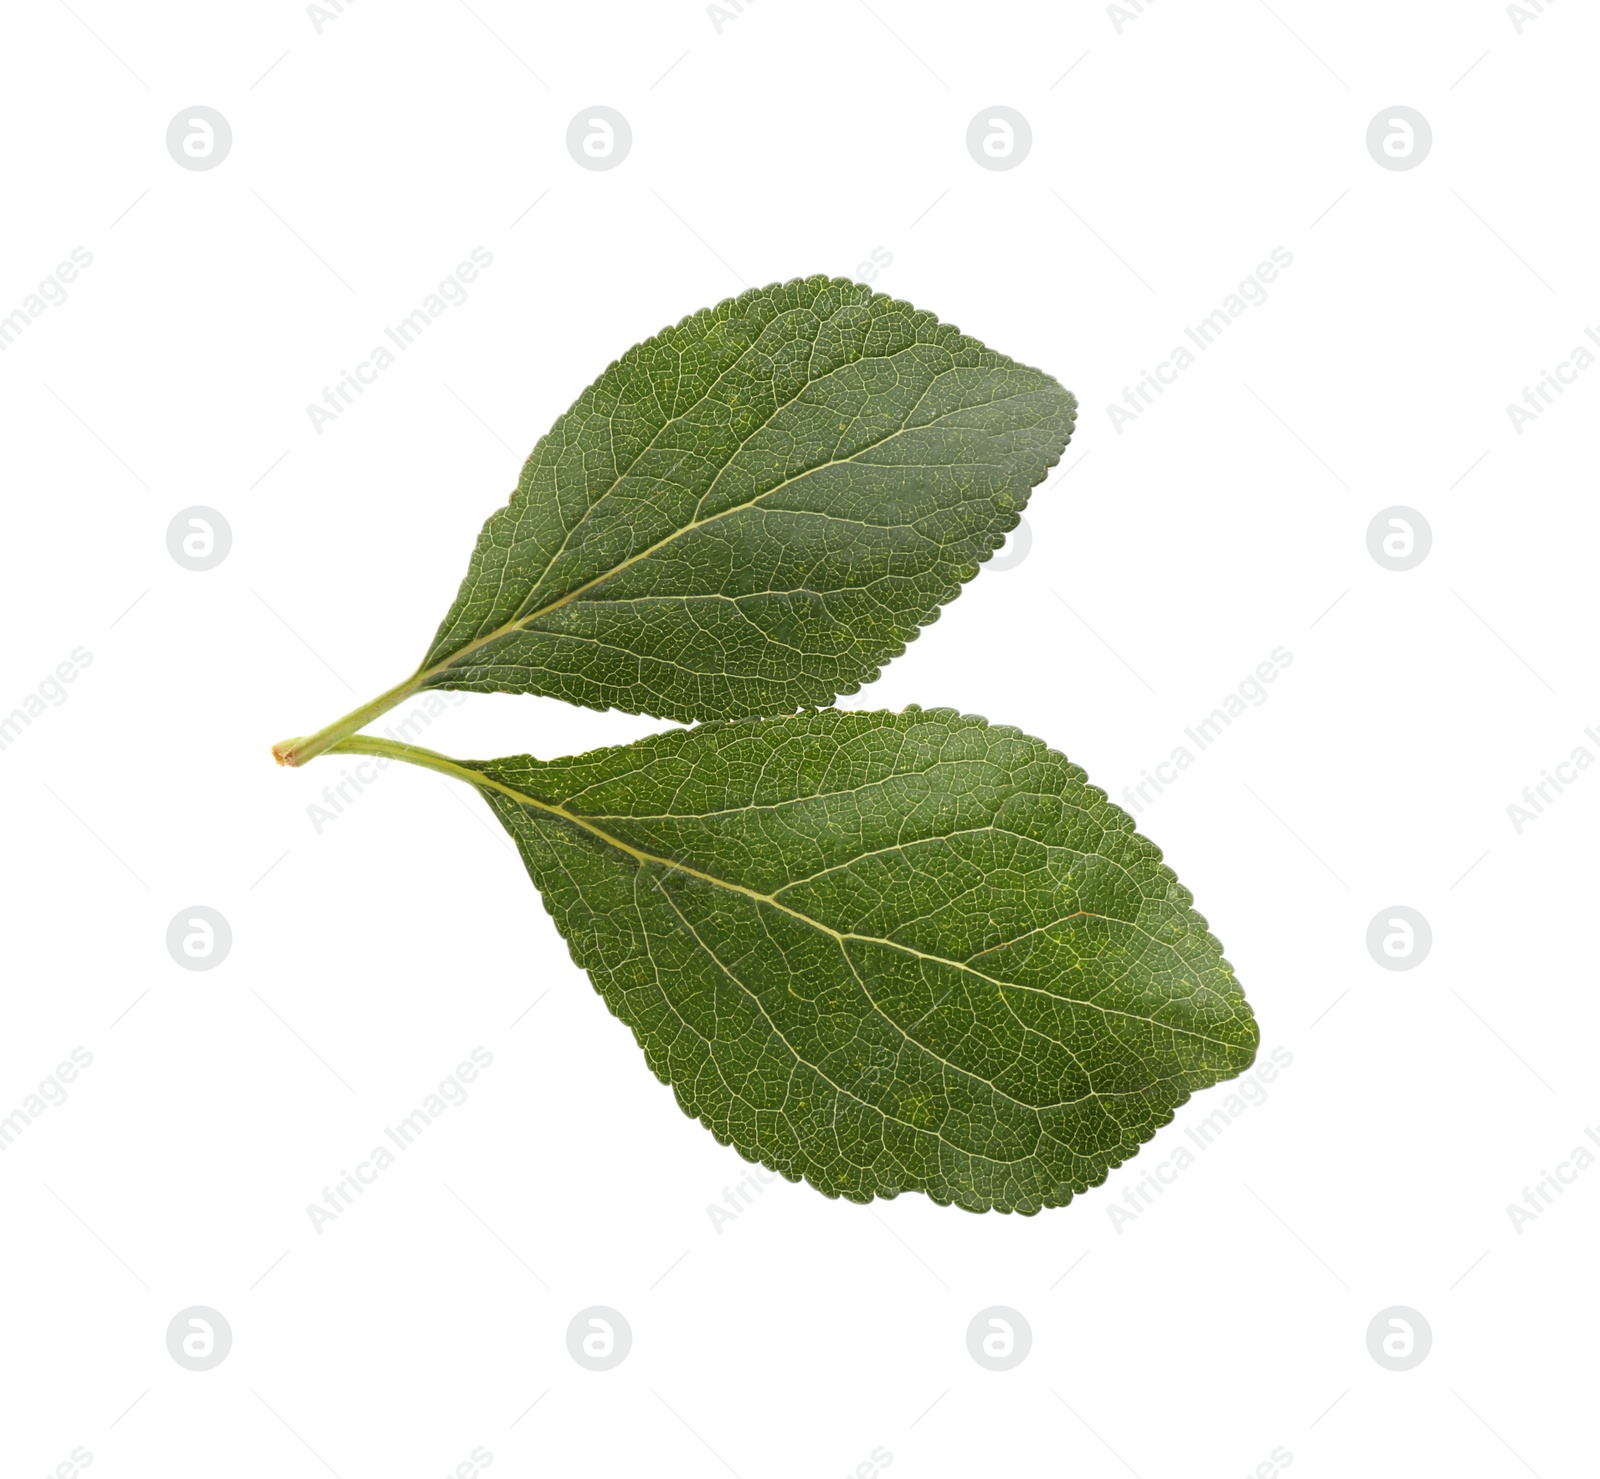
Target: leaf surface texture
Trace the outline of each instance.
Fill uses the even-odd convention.
[[[918,1189],[942,1204],[1033,1213],[1095,1185],[1157,1131],[1192,1093],[1247,1069],[1258,1045],[1255,1021],[1216,940],[1154,845],[1066,758],[1017,731],[942,709],[895,714],[819,711],[775,719],[717,722],[551,763],[520,757],[471,764],[574,956],[687,1112],[744,1155],[831,1195],[862,1201]]]
[[[1051,376],[1018,364],[912,306],[844,280],[813,277],[748,292],[690,317],[630,350],[593,383],[533,450],[510,502],[484,525],[460,591],[420,669],[424,687],[531,693],[680,720],[779,714],[828,703],[874,679],[996,549],[1071,436],[1077,402]]]

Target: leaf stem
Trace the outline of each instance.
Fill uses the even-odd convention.
[[[654,863],[692,873],[687,866],[648,854],[605,832],[588,819],[561,806],[532,795],[441,753],[407,743],[364,734],[354,734],[330,745],[328,754],[361,754],[406,762],[467,783],[482,792],[497,792],[523,807],[536,810],[570,823],[643,863]],[[706,875],[694,874],[711,882],[721,882]]]
[[[494,784],[480,772],[438,752],[407,743],[369,735],[352,734],[326,746],[328,752],[340,754],[361,754],[402,761],[432,770],[481,788],[507,789]],[[514,793],[522,800],[529,800],[518,793]]]
[[[700,873],[684,864],[647,853],[604,831],[587,818],[561,806],[532,795],[443,754],[403,742],[356,733],[330,746],[329,754],[362,754],[403,761],[466,782],[482,792],[496,792],[525,808],[530,808],[574,825],[643,864],[654,864],[686,873],[754,897],[762,897],[749,890]]]
[[[299,766],[324,753],[417,691],[427,674],[420,672],[309,736],[287,739],[273,746],[273,755],[280,765]]]
[[[603,831],[586,818],[562,807],[529,794],[441,753],[407,743],[364,734],[353,734],[329,746],[327,752],[335,754],[361,754],[406,762],[467,783],[482,792],[496,792],[524,807],[535,809],[579,827],[642,862],[651,861],[670,867],[680,866],[644,853]]]

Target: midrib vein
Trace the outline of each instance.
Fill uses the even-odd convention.
[[[461,664],[463,659],[504,637],[531,627],[534,623],[560,609],[694,531],[757,506],[785,488],[834,467],[853,464],[864,455],[880,449],[905,433],[930,430],[949,416],[975,410],[979,406],[962,406],[922,424],[897,428],[894,432],[841,458],[836,458],[794,474],[742,503],[684,524],[653,544],[529,614],[517,616],[420,672],[415,681],[419,687],[434,677]],[[984,408],[1033,393],[1035,387],[981,403]],[[948,370],[935,373],[929,384],[946,374]]]
[[[599,827],[590,820],[559,805],[538,799],[480,771],[446,761],[454,774],[471,784],[500,793],[523,807],[554,816],[577,827],[641,864],[678,872],[784,913],[841,943],[852,942],[877,945],[968,974],[1002,992],[1009,990],[1025,992],[1053,1001],[1143,1023],[1157,1029],[1198,1039],[1232,1051],[1237,1045],[1194,1030],[1166,1023],[1150,1016],[1058,994],[1039,987],[993,977],[965,963],[930,953],[888,938],[837,930],[780,900],[776,897],[713,875],[688,864],[644,851]],[[1081,910],[1083,917],[1093,917],[1139,930],[1133,923]]]

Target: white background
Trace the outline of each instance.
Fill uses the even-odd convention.
[[[0,354],[6,496],[0,712],[10,712],[81,645],[93,660],[0,755],[5,913],[0,1115],[16,1110],[78,1045],[94,1063],[0,1155],[0,1469],[40,1476],[85,1448],[98,1475],[444,1476],[482,1446],[501,1472],[774,1476],[892,1473],[1243,1476],[1289,1452],[1294,1476],[1592,1474],[1597,1166],[1518,1229],[1505,1210],[1597,1127],[1593,853],[1600,770],[1588,770],[1518,833],[1506,809],[1600,725],[1593,647],[1595,367],[1519,432],[1505,409],[1598,325],[1592,12],[1563,4],[1519,25],[1498,3],[1129,5],[1120,23],[1102,5],[759,0],[719,23],[688,0],[529,8],[498,0],[356,3],[318,28],[299,5],[17,0],[5,12],[3,315],[81,245],[94,262]],[[857,1208],[783,1182],[718,1230],[707,1211],[748,1168],[678,1109],[574,966],[482,803],[430,774],[392,769],[319,833],[307,813],[342,762],[281,771],[267,753],[410,673],[453,594],[475,537],[539,433],[627,345],[740,288],[818,271],[856,277],[877,247],[892,259],[874,282],[1072,386],[1084,403],[1077,438],[1028,511],[1031,553],[985,574],[852,706],[950,705],[1045,736],[1118,797],[1280,645],[1293,665],[1141,818],[1227,947],[1272,1048],[1294,1061],[1150,1207],[1118,1226],[1108,1211],[1223,1100],[1209,1091],[1098,1191],[1034,1218],[965,1215],[914,1196]],[[565,754],[665,726],[529,698],[466,696],[425,741],[456,755]],[[305,1208],[480,1044],[494,1066],[341,1218],[315,1231]],[[469,294],[320,434],[305,410],[479,245],[494,257]],[[1118,430],[1106,410],[1281,245],[1294,263],[1151,407]],[[181,971],[164,946],[169,920],[195,903],[222,911],[234,944],[217,970]],[[627,116],[634,146],[618,169],[585,171],[566,152],[568,120],[597,103]],[[995,1374],[967,1355],[967,1322],[991,1304],[1020,1310],[1034,1332],[1028,1360]],[[220,1310],[234,1333],[227,1361],[196,1374],[168,1356],[167,1322],[191,1304]],[[1368,921],[1398,903],[1431,922],[1433,950],[1414,971],[1384,971],[1366,951]],[[964,146],[969,120],[998,103],[1029,119],[1034,144],[1017,169],[981,170]],[[234,144],[215,170],[182,170],[164,145],[169,120],[198,103],[227,117]],[[1429,119],[1433,150],[1413,171],[1382,169],[1365,147],[1369,120],[1398,103]],[[1367,524],[1391,504],[1421,511],[1434,543],[1420,567],[1395,574],[1368,554]],[[1421,1311],[1434,1335],[1426,1361],[1397,1374],[1368,1355],[1367,1324],[1393,1304]],[[606,1374],[568,1357],[567,1321],[590,1304],[625,1314],[633,1352]],[[168,556],[167,523],[191,504],[224,514],[233,550],[205,574]]]

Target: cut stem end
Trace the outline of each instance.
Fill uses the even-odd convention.
[[[273,746],[272,755],[279,765],[296,768],[324,753],[402,701],[421,686],[422,675],[415,675],[362,706],[311,735],[282,741]]]

